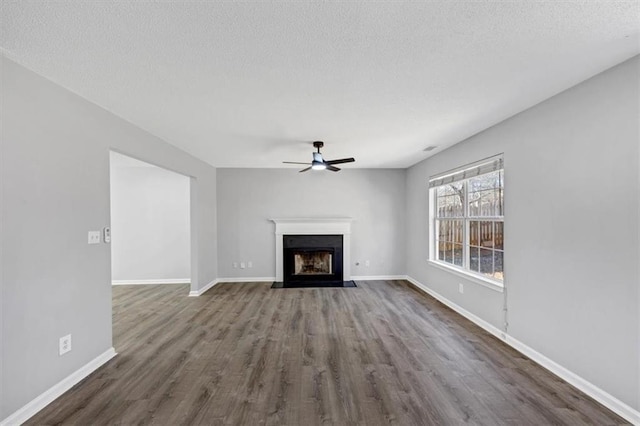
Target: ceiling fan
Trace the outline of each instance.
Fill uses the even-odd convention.
[[[313,158],[312,163],[294,162],[285,161],[282,163],[291,164],[302,164],[310,166],[299,171],[301,172],[305,172],[311,169],[314,170],[329,170],[335,172],[342,170],[341,169],[333,165],[338,164],[353,162],[356,160],[353,158],[346,158],[334,160],[325,160],[322,156],[320,150],[325,144],[321,141],[314,141],[313,144],[314,148],[317,148],[317,152],[312,152]]]

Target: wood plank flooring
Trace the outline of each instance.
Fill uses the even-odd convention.
[[[113,287],[114,346],[120,354],[31,419],[27,424],[264,425],[458,425],[462,424],[487,425],[603,425],[626,424],[621,418],[404,281],[358,281],[358,288],[270,289],[270,283],[219,284],[198,298],[186,298],[189,289],[186,285],[122,286]]]

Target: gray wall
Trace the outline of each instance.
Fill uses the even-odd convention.
[[[111,186],[111,262],[112,280],[185,280],[189,283],[190,271],[190,181],[189,177],[111,152],[110,178]]]
[[[199,238],[191,243],[199,259],[195,287],[201,287],[217,277],[216,210],[216,178],[215,169],[7,59],[2,56],[2,113],[1,158],[2,298],[2,391],[0,407],[1,420],[112,346],[110,248],[107,244],[87,245],[87,231],[100,229],[109,224],[109,149],[114,149],[138,158],[193,177],[192,190],[198,198],[197,210],[192,211]],[[61,357],[57,355],[58,337],[72,333],[73,351]]]
[[[352,275],[404,275],[404,237],[405,171],[397,169],[349,169],[347,165],[341,172],[314,172],[298,173],[298,169],[218,169],[219,277],[275,277],[275,226],[269,218],[304,217],[353,217],[351,241]],[[253,269],[233,269],[232,262],[252,261]],[[363,266],[366,259],[370,261],[370,267]],[[354,266],[360,260],[360,266]]]
[[[296,170],[226,169],[216,170],[126,122],[2,57],[1,218],[2,350],[0,418],[4,418],[111,346],[111,294],[108,245],[86,245],[87,231],[109,225],[109,148],[193,177],[190,194],[198,208],[191,211],[193,258],[199,261],[193,278],[198,289],[217,277],[274,276],[274,226],[267,218],[302,216],[353,216],[352,261],[371,260],[370,268],[352,266],[353,275],[385,275],[408,274],[497,327],[502,327],[502,294],[428,266],[428,214],[427,181],[429,176],[503,151],[505,155],[506,193],[506,281],[508,289],[509,334],[635,408],[640,408],[640,294],[639,290],[640,208],[638,72],[640,60],[636,57],[407,170],[344,170],[339,173],[298,174]],[[57,354],[58,337],[72,332],[74,350],[61,358]],[[253,269],[232,269],[231,262],[252,260]],[[467,282],[463,296],[456,292],[458,282]]]
[[[461,307],[502,329],[502,294],[428,265],[428,208],[427,183],[429,176],[502,152],[505,160],[505,274],[510,335],[633,407],[639,408],[639,256],[639,127],[639,59],[636,57],[550,99],[410,168],[407,175],[407,273]],[[464,295],[457,292],[458,282],[466,282]]]

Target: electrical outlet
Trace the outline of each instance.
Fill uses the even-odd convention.
[[[464,285],[461,283],[458,284],[458,289],[459,293],[463,294],[464,292]]]
[[[88,234],[88,244],[98,244],[100,243],[101,235],[101,231],[89,231]]]
[[[233,268],[238,268],[238,262],[233,262]]]
[[[71,334],[67,334],[69,335],[64,336],[59,339],[59,355],[63,355],[68,352],[72,350],[71,341]]]
[[[248,261],[247,263],[247,267],[250,268],[252,268],[253,264],[252,266],[252,261]]]
[[[365,261],[365,266],[368,267],[370,266],[370,261],[368,260]]]
[[[241,269],[245,269],[246,265],[245,262],[240,262],[240,267]]]

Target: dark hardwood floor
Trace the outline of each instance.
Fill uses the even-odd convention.
[[[402,281],[358,281],[358,288],[270,289],[271,283],[220,284],[198,298],[187,298],[188,285],[118,286],[113,288],[114,347],[120,354],[31,419],[27,424],[285,425],[369,425],[454,425],[467,424],[502,425],[625,424],[624,420],[441,304]]]

